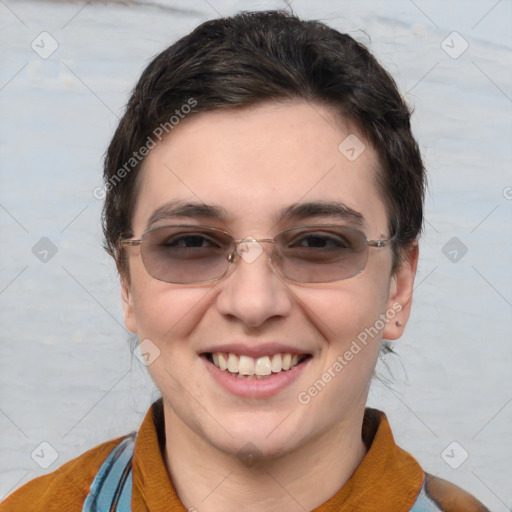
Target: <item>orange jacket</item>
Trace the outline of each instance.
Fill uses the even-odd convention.
[[[441,479],[425,474],[414,458],[395,444],[385,413],[372,409],[366,409],[362,433],[363,439],[369,450],[358,468],[342,488],[324,504],[316,508],[312,512],[407,512],[419,508],[418,504],[423,498],[437,505],[438,510],[448,512],[489,512],[484,506],[461,489]],[[102,464],[121,439],[117,439],[98,446],[69,462],[50,474],[34,479],[9,496],[0,506],[0,512],[81,512],[89,487]],[[167,471],[160,446],[163,442],[163,419],[162,404],[160,399],[148,412],[137,435],[132,463],[133,479],[132,512],[187,512],[176,492]]]

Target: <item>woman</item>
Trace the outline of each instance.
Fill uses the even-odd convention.
[[[4,502],[1,510],[129,511],[307,510],[328,511],[487,511],[465,491],[425,473],[410,455],[395,445],[385,413],[364,407],[376,361],[387,340],[400,338],[409,319],[421,228],[425,177],[421,156],[410,129],[410,114],[391,78],[365,48],[351,38],[317,22],[305,22],[279,11],[249,13],[206,22],[155,58],[141,76],[106,154],[104,230],[107,251],[114,257],[120,274],[125,325],[140,338],[139,353],[163,397],[151,407],[138,433],[98,446],[52,473],[28,483]]]

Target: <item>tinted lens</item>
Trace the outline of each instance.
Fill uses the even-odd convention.
[[[335,281],[350,278],[361,272],[366,266],[368,255],[368,248],[365,234],[353,228],[341,226],[309,226],[286,230],[276,237],[278,263],[284,276],[295,281],[312,283]]]
[[[233,248],[233,239],[227,234],[219,230],[193,226],[174,226],[153,229],[145,233],[142,238],[141,251],[143,261],[148,273],[156,279],[172,283],[196,283],[209,281],[219,278],[227,271],[229,264],[227,257]]]

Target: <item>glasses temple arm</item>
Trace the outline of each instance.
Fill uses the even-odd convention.
[[[127,240],[122,240],[120,241],[120,245],[124,247],[125,246],[140,246],[142,241],[141,239],[129,239]]]

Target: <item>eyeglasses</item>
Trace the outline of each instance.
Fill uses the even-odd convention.
[[[381,248],[390,244],[394,237],[384,240],[369,240],[363,232],[347,226],[327,224],[312,225],[289,228],[277,233],[273,239],[256,239],[252,238],[234,239],[228,232],[209,226],[179,224],[153,228],[145,231],[139,239],[126,239],[119,241],[123,247],[141,246],[142,261],[149,275],[158,280],[178,284],[194,284],[211,282],[221,279],[232,269],[240,258],[251,264],[266,250],[259,243],[273,244],[270,261],[274,268],[284,277],[292,281],[304,283],[323,283],[347,279],[355,276],[364,270],[368,259],[369,247]]]

